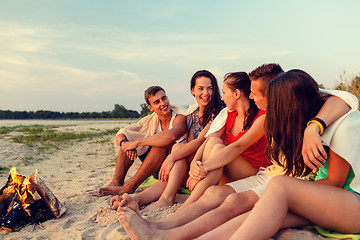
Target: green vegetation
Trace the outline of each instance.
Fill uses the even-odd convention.
[[[115,103],[113,111],[93,112],[81,112],[83,113],[75,112],[60,112],[44,110],[35,111],[20,111],[0,110],[0,119],[90,119],[113,118],[139,118],[140,114],[134,110],[128,110],[123,106]]]
[[[0,176],[2,173],[6,173],[10,171],[10,168],[8,167],[0,166]]]
[[[340,80],[339,84],[334,88],[337,90],[342,90],[347,91],[353,94],[360,100],[360,75],[356,76],[355,76],[350,80],[349,80],[344,77],[340,76]],[[360,111],[360,106],[359,109]]]
[[[1,136],[13,132],[20,132],[23,134],[14,134],[15,136],[10,137],[13,141],[25,144],[29,146],[34,146],[35,143],[39,143],[44,146],[51,147],[56,147],[58,143],[63,142],[67,142],[71,140],[81,141],[88,138],[99,137],[115,133],[119,130],[116,128],[103,131],[85,132],[78,133],[74,132],[61,132],[56,130],[57,126],[30,125],[30,126],[3,127],[1,127],[0,132]],[[42,146],[39,146],[39,150],[42,150]]]
[[[140,117],[142,118],[146,116],[151,114],[152,113],[149,109],[147,104],[146,103],[142,103],[141,105],[140,103],[141,110],[140,115],[141,115]]]

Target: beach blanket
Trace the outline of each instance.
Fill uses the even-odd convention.
[[[314,228],[318,233],[325,237],[328,237],[342,239],[347,239],[360,240],[360,234],[345,234],[331,231],[317,226],[313,226],[309,228]]]
[[[153,184],[159,181],[160,180],[156,179],[152,176],[151,176],[145,180],[139,187],[140,188],[145,188],[149,187]],[[185,194],[191,194],[191,191],[185,187],[180,187],[178,191],[178,193]]]

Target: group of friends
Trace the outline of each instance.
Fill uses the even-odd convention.
[[[117,211],[119,220],[131,239],[269,239],[281,228],[315,225],[342,233],[360,233],[360,118],[358,98],[348,92],[319,89],[315,80],[303,70],[295,69],[284,72],[280,64],[262,64],[251,72],[232,72],[225,75],[222,87],[222,98],[215,75],[206,70],[197,71],[192,77],[190,83],[191,94],[195,97],[196,103],[185,110],[171,104],[164,89],[158,86],[151,86],[145,92],[145,100],[152,114],[141,119],[136,123],[120,129],[113,143],[119,149],[114,176],[109,185],[98,189],[98,196],[115,195],[110,202],[111,207]],[[143,218],[142,213],[174,204],[176,194],[181,186],[186,186],[192,193],[177,211],[161,221],[153,222]],[[143,162],[133,177],[125,183],[126,174],[137,157]],[[160,180],[138,193],[130,195],[151,175]],[[139,207],[145,207],[140,213]]]

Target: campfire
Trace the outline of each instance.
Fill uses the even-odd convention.
[[[16,172],[16,168],[12,168],[8,178],[8,180],[4,187],[0,191],[0,222],[1,228],[10,231],[12,231],[19,227],[29,224],[37,224],[53,218],[58,218],[64,214],[67,210],[59,201],[46,185],[36,172],[26,178]]]

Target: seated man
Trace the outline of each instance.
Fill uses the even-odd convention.
[[[274,175],[282,174],[282,168],[277,165],[273,165],[259,171],[257,175],[236,181],[226,185],[209,187],[200,198],[183,209],[169,216],[161,221],[153,222],[143,219],[136,203],[130,196],[125,194],[122,198],[112,198],[111,203],[112,209],[117,209],[119,214],[119,220],[129,235],[131,239],[147,239],[146,236],[151,236],[152,239],[194,239],[214,229],[232,219],[237,223],[236,217],[250,210],[259,199],[267,184]],[[278,64],[267,64],[259,67],[250,73],[252,97],[260,109],[266,109],[268,104],[266,95],[267,83],[283,71]],[[306,129],[304,135],[304,142],[303,146],[310,145],[305,142],[312,142],[310,149],[302,152],[307,155],[307,159],[317,165],[324,161],[323,156],[326,158],[326,153],[322,145],[318,127],[317,124],[310,124]],[[350,110],[348,104],[337,97],[331,96],[326,102],[316,117],[323,119],[327,125],[329,125]],[[229,155],[222,156],[220,151],[213,158],[214,160],[221,159]],[[224,232],[221,227],[221,235],[224,239],[229,228]],[[222,237],[216,236],[211,236],[206,239],[219,239]],[[207,162],[203,162],[202,166],[207,170]],[[335,94],[332,90],[329,94]],[[213,235],[219,232],[212,232]]]
[[[181,110],[175,106],[171,106],[168,98],[163,88],[156,86],[151,86],[145,92],[145,100],[152,114],[143,118],[136,123],[128,126],[119,130],[114,140],[115,146],[120,147],[117,159],[115,172],[111,183],[106,187],[98,188],[97,196],[112,195],[121,195],[124,193],[133,193],[142,182],[150,176],[158,171],[167,155],[169,154],[175,141],[180,142],[186,140],[186,116],[179,114]],[[125,177],[130,167],[138,155],[142,163],[139,169],[130,181],[124,184]]]

